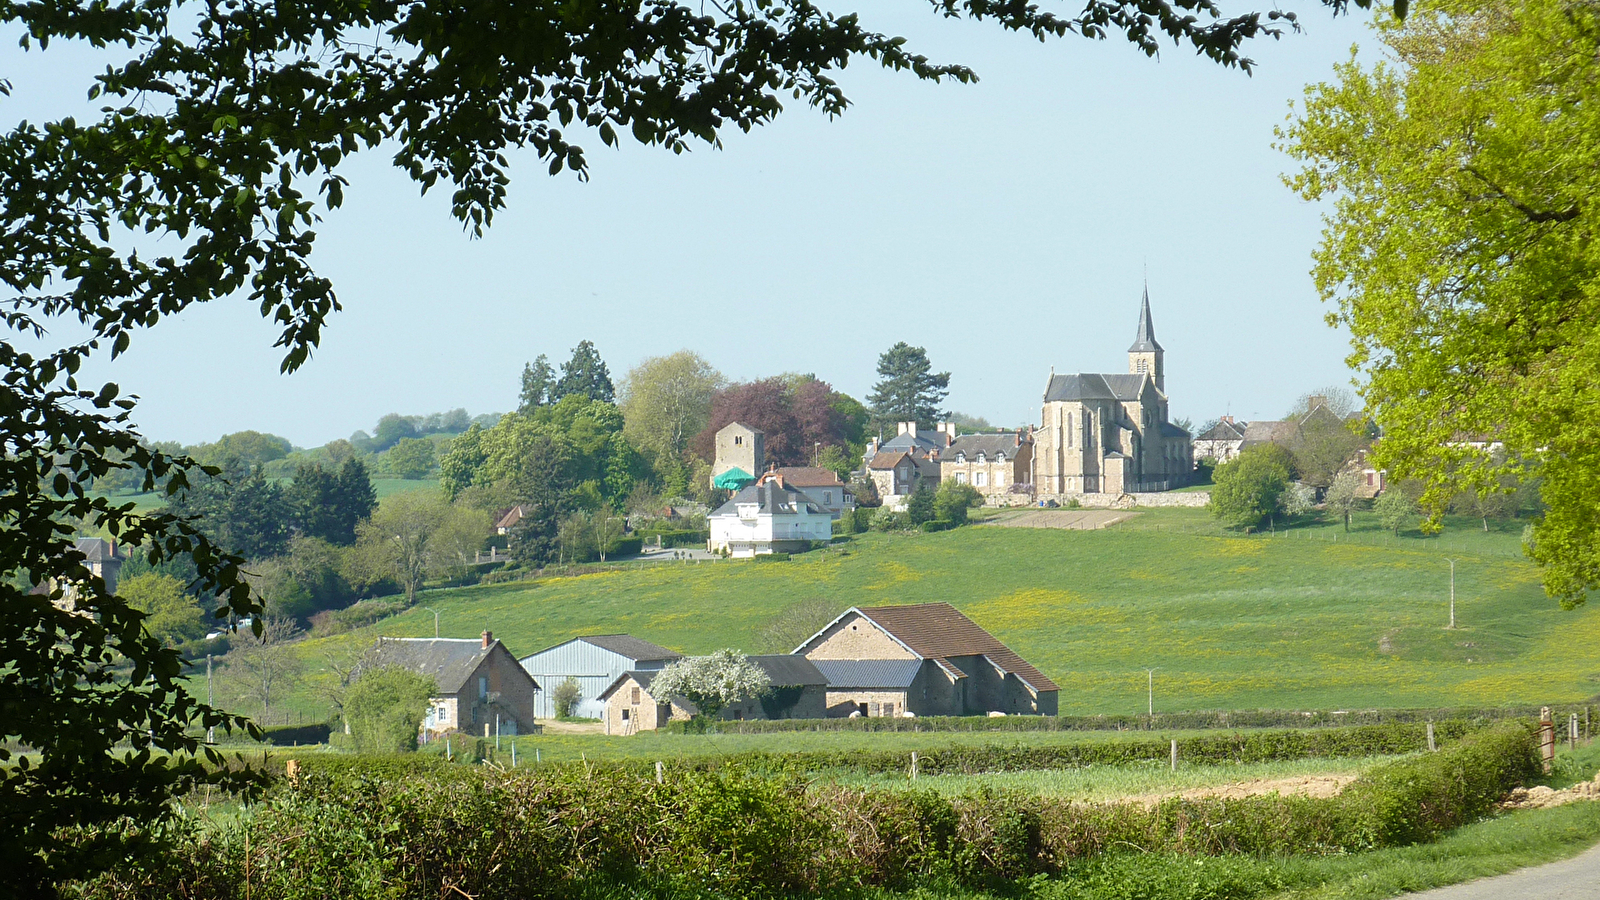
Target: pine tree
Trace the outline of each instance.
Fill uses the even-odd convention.
[[[880,356],[876,370],[880,378],[868,399],[878,423],[914,421],[928,427],[946,415],[939,407],[948,395],[949,372],[934,374],[925,349],[899,342]]]
[[[521,377],[521,386],[519,412],[526,414],[539,407],[554,401],[555,377],[546,355],[541,354],[531,363],[526,364]]]
[[[614,388],[606,365],[591,341],[585,340],[574,348],[572,358],[562,366],[561,377],[545,402],[554,403],[567,396],[578,394],[608,403],[614,402]]]

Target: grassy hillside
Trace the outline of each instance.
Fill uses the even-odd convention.
[[[843,546],[781,563],[730,562],[662,565],[561,579],[427,592],[418,603],[439,610],[443,635],[466,637],[488,628],[521,655],[585,633],[626,632],[692,654],[729,646],[753,649],[756,631],[785,604],[820,597],[837,607],[944,600],[955,605],[1060,682],[1062,713],[1137,713],[1145,709],[1146,667],[1155,667],[1156,710],[1532,704],[1575,701],[1600,692],[1600,645],[1586,638],[1600,626],[1600,608],[1564,612],[1541,594],[1538,571],[1518,553],[1520,523],[1487,534],[1466,520],[1437,538],[1387,536],[1368,523],[1351,536],[1332,524],[1269,535],[1228,535],[1197,510],[1148,512],[1127,526],[1101,532],[975,527],[927,535],[863,535]],[[375,635],[431,636],[433,614],[415,609],[363,631],[304,644],[305,659],[316,670],[329,650],[369,643]],[[1448,557],[1457,559],[1458,630],[1447,631]],[[316,675],[306,682],[307,715],[327,685]]]

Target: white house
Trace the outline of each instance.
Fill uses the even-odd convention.
[[[854,511],[857,500],[852,489],[833,470],[817,467],[780,467],[773,470],[773,474],[781,477],[786,486],[803,491],[815,502],[827,509],[831,518],[837,520],[845,513]]]
[[[832,535],[832,517],[828,509],[800,490],[786,485],[781,475],[774,475],[760,483],[746,487],[708,517],[710,535],[707,548],[713,552],[727,551],[731,557],[746,558],[778,552],[798,552],[809,548],[811,541],[828,541]]]

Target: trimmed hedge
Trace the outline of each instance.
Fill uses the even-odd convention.
[[[650,542],[659,537],[661,546],[665,548],[696,547],[703,548],[709,539],[709,530],[702,529],[661,530],[641,529],[637,533],[643,540]]]
[[[314,724],[289,726],[271,726],[263,729],[263,742],[277,746],[289,746],[303,744],[320,744],[327,743],[332,729],[328,723],[318,723]]]
[[[974,887],[1010,886],[1025,878],[1081,868],[1081,861],[1133,849],[1146,852],[1215,855],[1349,852],[1421,842],[1488,813],[1499,798],[1538,771],[1529,728],[1513,723],[1474,733],[1440,752],[1378,766],[1336,798],[1173,799],[1152,807],[1133,804],[1085,804],[983,790],[961,797],[807,784],[798,779],[753,777],[735,772],[672,769],[663,782],[617,770],[569,768],[509,773],[486,766],[435,767],[407,773],[390,761],[343,770],[319,765],[291,784],[282,784],[249,814],[200,825],[198,816],[176,821],[171,855],[124,868],[75,891],[92,900],[154,896],[272,900],[307,897],[433,898],[464,895],[484,900],[639,894],[638,887],[678,896],[700,893],[745,898],[847,894],[868,885],[902,888],[952,881]]]

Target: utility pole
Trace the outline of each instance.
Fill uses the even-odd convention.
[[[1147,714],[1153,718],[1153,673],[1158,668],[1147,668]]]
[[[439,639],[439,612],[431,608],[423,607],[424,610],[432,613],[434,617],[435,631],[435,639]]]
[[[1452,630],[1456,629],[1455,608],[1455,597],[1454,568],[1456,560],[1452,559],[1445,559],[1450,565],[1450,592],[1449,615],[1449,623],[1448,628]]]
[[[208,690],[207,705],[209,706],[213,705],[212,668],[213,655],[208,653],[206,658],[207,662],[207,692]],[[207,744],[214,743],[214,726],[210,726],[207,731]]]

